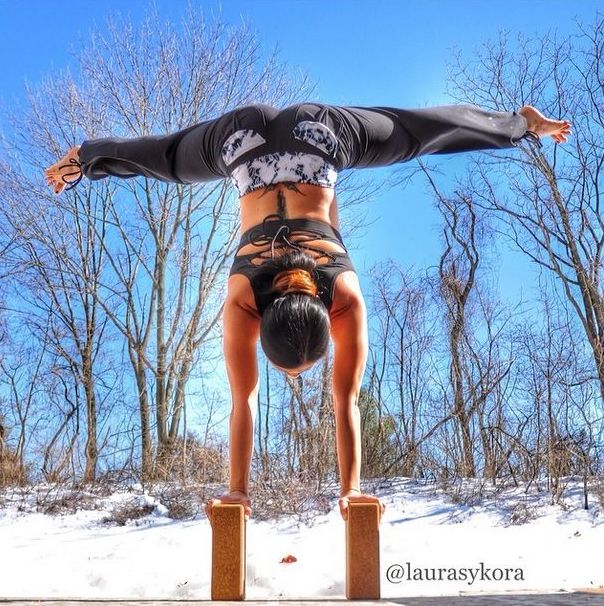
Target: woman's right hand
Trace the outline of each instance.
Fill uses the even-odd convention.
[[[205,512],[211,524],[212,522],[212,510],[214,505],[223,504],[243,504],[245,520],[247,521],[251,514],[252,510],[250,505],[250,501],[246,493],[242,491],[235,490],[215,498],[208,501],[205,507]]]
[[[79,146],[74,146],[58,161],[45,170],[44,175],[47,183],[53,190],[56,195],[60,194],[65,188],[67,184],[79,178],[82,174],[79,166]]]

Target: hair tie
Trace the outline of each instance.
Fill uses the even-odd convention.
[[[318,288],[311,275],[306,269],[299,268],[280,271],[275,277],[273,281],[273,288],[283,295],[291,293],[300,293],[312,296],[317,296]]]

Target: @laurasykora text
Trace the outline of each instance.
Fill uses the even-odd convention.
[[[387,568],[386,575],[388,581],[396,584],[404,582],[425,581],[465,581],[469,586],[478,581],[525,581],[523,568],[486,566],[484,562],[479,562],[476,566],[468,567],[424,567],[414,566],[410,561],[403,564],[392,564]]]

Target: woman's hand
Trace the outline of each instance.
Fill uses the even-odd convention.
[[[67,184],[76,180],[82,175],[79,165],[79,146],[74,146],[58,161],[45,170],[44,175],[48,185],[52,188],[55,194],[60,194],[65,188]]]
[[[566,120],[555,120],[547,118],[535,108],[529,105],[525,105],[517,112],[527,120],[527,130],[531,131],[540,137],[542,137],[550,135],[556,143],[563,143],[567,141],[571,126],[570,122]]]
[[[245,520],[249,520],[252,510],[250,505],[250,501],[246,493],[242,491],[234,490],[226,494],[208,501],[205,507],[205,512],[211,524],[212,522],[212,510],[214,505],[223,504],[243,504]]]
[[[350,503],[377,503],[379,506],[379,522],[381,518],[385,510],[385,505],[380,501],[378,497],[372,495],[364,494],[356,490],[349,490],[342,495],[339,500],[340,513],[345,521],[348,519],[348,507]]]

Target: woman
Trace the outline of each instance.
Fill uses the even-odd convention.
[[[341,487],[339,506],[345,520],[349,502],[378,502],[381,513],[385,508],[378,498],[360,491],[361,444],[358,399],[367,356],[366,309],[355,271],[340,236],[334,186],[340,169],[385,166],[428,154],[511,147],[524,137],[534,141],[549,134],[556,143],[565,142],[570,132],[570,122],[547,119],[530,105],[515,112],[490,112],[466,105],[410,110],[382,107],[339,107],[306,102],[281,110],[265,105],[247,106],[169,135],[125,139],[107,138],[85,141],[44,172],[48,183],[59,195],[69,182],[73,188],[84,175],[93,180],[111,175],[127,178],[140,175],[185,184],[230,177],[239,191],[242,237],[229,278],[224,313],[224,353],[232,400],[230,423],[230,492],[207,503],[206,511],[210,520],[214,503],[242,503],[249,518],[248,484],[259,383],[256,354],[258,338],[271,364],[295,378],[325,354],[331,337],[334,345],[333,388],[337,448]]]

